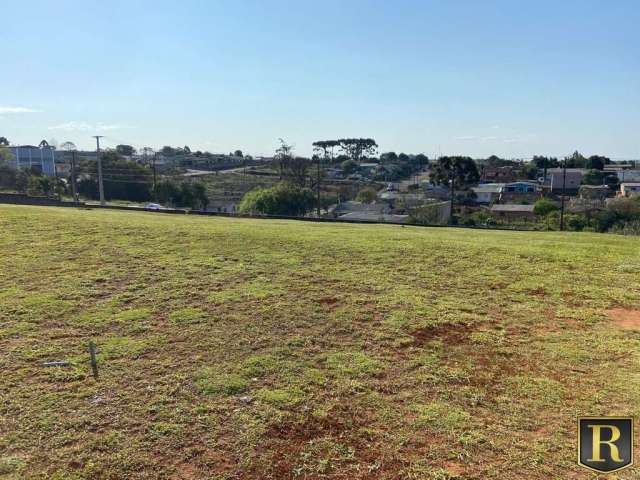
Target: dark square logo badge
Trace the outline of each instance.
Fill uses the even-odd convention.
[[[578,417],[578,463],[582,466],[597,472],[610,473],[629,467],[633,464],[633,450],[634,422],[632,417]]]

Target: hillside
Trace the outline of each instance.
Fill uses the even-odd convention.
[[[639,342],[640,338],[640,240],[613,235],[503,232],[175,216],[148,213],[0,206],[0,478],[112,479],[289,478],[530,479],[591,478],[575,465],[575,417],[579,414],[640,414]],[[89,339],[98,345],[99,379],[93,379],[86,349]],[[46,361],[70,361],[70,367],[42,367]]]

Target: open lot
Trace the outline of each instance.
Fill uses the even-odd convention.
[[[578,414],[640,414],[640,317],[640,240],[615,235],[503,232],[195,217],[142,213],[11,206],[0,206],[0,477],[75,479],[223,479],[270,478],[547,479],[592,478],[575,466],[575,419]],[[86,347],[90,339],[98,345],[99,379],[92,378]],[[46,361],[69,361],[71,366],[44,368]],[[640,478],[634,471],[626,471],[619,478]]]

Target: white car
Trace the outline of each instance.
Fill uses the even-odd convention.
[[[162,206],[156,203],[150,203],[145,206],[146,209],[157,210],[159,210],[163,208]]]

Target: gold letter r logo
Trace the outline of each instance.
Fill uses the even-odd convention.
[[[595,462],[605,462],[605,459],[601,458],[601,445],[607,445],[610,449],[611,460],[621,464],[623,461],[620,457],[618,448],[615,444],[616,441],[620,439],[621,433],[619,428],[613,425],[588,425],[588,428],[592,429],[593,433],[592,440],[592,457],[588,461]],[[607,429],[611,431],[611,438],[607,441],[602,441],[602,429]]]

